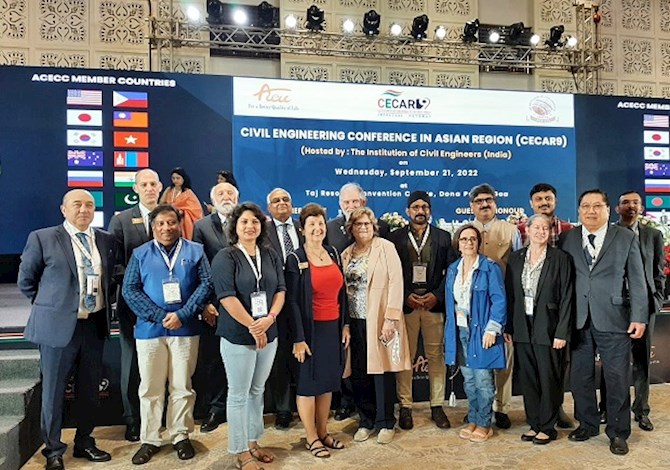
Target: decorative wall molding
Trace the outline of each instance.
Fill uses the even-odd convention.
[[[620,91],[624,96],[639,97],[653,97],[655,94],[655,85],[652,83],[623,82],[622,82],[622,87]]]
[[[120,54],[111,52],[109,53],[100,53],[96,61],[97,67],[102,69],[121,70],[146,71],[148,68],[148,55],[142,55]]]
[[[146,47],[147,25],[146,19],[148,15],[147,5],[146,2],[135,1],[126,3],[113,0],[105,0],[100,3],[98,10],[99,14],[99,38],[102,43],[112,44],[117,46],[121,44],[132,46],[141,46]]]
[[[20,50],[0,49],[0,65],[12,65],[23,66],[28,65],[28,51]]]
[[[88,51],[84,52],[64,51],[43,51],[39,53],[39,65],[49,67],[60,67],[83,68],[89,67]]]
[[[405,69],[388,68],[386,83],[393,85],[412,86],[429,86],[429,70]]]
[[[363,67],[342,65],[338,66],[337,75],[338,82],[351,83],[376,84],[380,82],[381,76],[381,68]]]
[[[48,42],[66,42],[83,44],[88,42],[89,36],[89,4],[88,0],[39,0],[39,12],[38,16],[39,24],[39,37],[41,41]]]
[[[28,27],[28,17],[26,0],[0,0],[0,39],[5,40],[21,40],[26,38]]]

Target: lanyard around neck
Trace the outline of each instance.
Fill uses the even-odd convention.
[[[414,237],[412,234],[411,230],[408,231],[408,235],[409,239],[415,250],[420,262],[421,253],[427,242],[430,232],[430,225],[428,224],[424,233],[424,235],[420,246],[418,246]]]
[[[175,249],[175,250],[171,260],[162,248],[161,249],[157,241],[154,240],[154,243],[156,243],[159,249],[159,251],[164,260],[165,263],[168,268],[169,272],[169,276],[172,277],[172,273],[182,246],[182,239],[180,238]]]
[[[256,264],[253,263],[249,254],[246,250],[242,244],[238,243],[237,246],[242,252],[250,265],[256,279],[256,290],[259,291],[260,289],[260,281],[262,277],[261,260],[261,256],[260,249],[257,249],[255,258]]]

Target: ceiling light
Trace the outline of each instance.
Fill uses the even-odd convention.
[[[463,38],[462,37],[463,42],[468,43],[478,42],[479,24],[480,24],[478,19],[474,19],[465,23],[464,29]]]
[[[390,32],[391,36],[400,36],[402,33],[402,29],[403,29],[401,25],[397,23],[393,23],[390,27]]]
[[[307,9],[307,23],[306,25],[307,29],[313,32],[319,32],[324,30],[325,15],[323,10],[316,6],[317,5],[313,5]]]
[[[262,28],[279,28],[279,8],[274,7],[266,1],[262,1],[257,7],[258,26]]]
[[[537,34],[533,34],[530,39],[529,41],[532,46],[537,46],[539,43],[541,39],[541,37]]]
[[[208,0],[206,6],[207,15],[206,21],[210,24],[223,24],[223,6],[219,0]]]
[[[566,44],[567,47],[572,48],[576,47],[576,46],[578,42],[577,38],[573,36],[569,36],[567,39]]]
[[[498,43],[498,42],[500,39],[500,34],[498,31],[494,30],[492,30],[489,35],[489,42],[492,43]]]
[[[435,35],[436,39],[440,40],[444,40],[447,34],[447,29],[443,26],[441,25],[437,27],[435,31]]]
[[[298,23],[296,16],[292,15],[287,15],[284,20],[284,24],[287,29],[296,29],[297,27],[297,21]]]
[[[343,32],[349,34],[353,32],[355,27],[354,21],[348,18],[347,17],[342,24],[342,28]]]
[[[379,35],[380,22],[381,18],[379,14],[374,10],[370,10],[364,15],[363,22],[363,32],[368,36]]]
[[[565,44],[561,39],[565,29],[563,25],[558,25],[550,28],[550,32],[549,37],[544,43],[551,49],[556,49],[557,47],[561,47]]]
[[[414,18],[412,25],[410,35],[416,40],[421,40],[426,38],[426,34],[429,22],[429,19],[427,15],[423,14]]]
[[[235,9],[232,13],[232,19],[235,24],[242,26],[248,25],[248,17],[247,12],[240,8],[237,9]]]
[[[519,45],[522,41],[525,28],[524,22],[518,22],[513,24],[508,27],[507,41],[506,42],[511,45]]]

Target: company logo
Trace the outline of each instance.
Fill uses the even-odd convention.
[[[527,118],[533,121],[543,123],[557,122],[556,111],[556,106],[553,100],[545,96],[540,96],[530,100],[529,107],[530,114]]]
[[[390,89],[388,89],[377,99],[378,115],[388,117],[428,117],[432,114],[428,109],[431,102],[429,98],[425,97],[411,97],[403,96],[403,92]]]
[[[290,104],[292,100],[292,89],[280,87],[271,87],[268,83],[264,83],[252,96],[256,102],[251,102],[248,104],[249,108],[256,109],[276,110],[287,111],[296,111],[299,109],[297,106]]]

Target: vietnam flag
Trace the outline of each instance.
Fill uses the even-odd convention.
[[[115,151],[114,154],[114,166],[118,168],[129,167],[147,168],[149,165],[149,152],[121,151]]]
[[[116,108],[148,108],[148,94],[145,92],[118,91],[113,91],[113,106]]]
[[[148,127],[148,112],[126,111],[114,111],[114,115],[113,122],[114,127],[144,128]]]
[[[114,146],[124,148],[147,148],[149,145],[149,132],[114,132]]]

